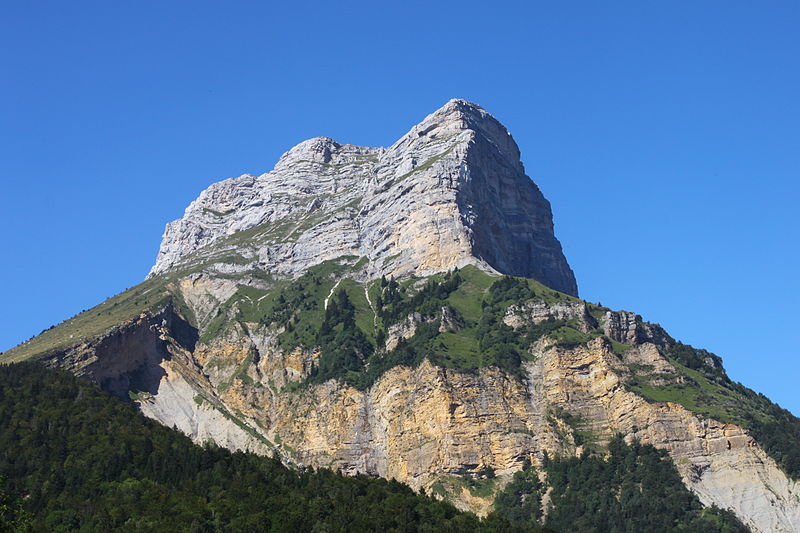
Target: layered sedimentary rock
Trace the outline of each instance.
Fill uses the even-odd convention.
[[[342,144],[325,137],[313,138],[297,145],[281,157],[274,170],[260,176],[245,175],[211,185],[187,209],[183,218],[168,224],[152,275],[203,263],[217,264],[221,271],[245,270],[254,266],[274,275],[292,275],[322,261],[346,255],[369,258],[371,275],[425,275],[472,263],[489,271],[533,278],[559,291],[577,296],[576,280],[554,235],[550,204],[524,172],[517,145],[505,128],[482,108],[462,100],[452,100],[387,148],[371,148]]]
[[[146,376],[147,393],[137,392],[136,399],[144,413],[201,441],[213,440],[230,448],[281,454],[288,464],[335,468],[346,473],[359,473],[393,478],[430,493],[440,490],[460,507],[484,514],[491,509],[491,497],[476,497],[457,482],[459,476],[475,476],[489,469],[496,473],[498,488],[528,460],[537,465],[546,453],[552,456],[580,454],[585,444],[600,445],[617,432],[669,451],[686,483],[705,503],[731,509],[756,532],[795,532],[800,521],[800,484],[790,480],[742,427],[700,417],[676,403],[650,403],[625,386],[635,374],[631,369],[645,366],[655,373],[678,373],[653,342],[637,341],[622,356],[614,353],[608,339],[598,338],[586,345],[564,350],[545,338],[531,347],[534,361],[525,363],[523,380],[492,367],[470,372],[437,367],[426,361],[416,368],[398,366],[388,371],[368,390],[358,390],[334,380],[300,388],[291,387],[308,376],[319,354],[298,349],[286,351],[279,348],[274,331],[255,323],[192,351],[169,332],[181,322],[167,309],[157,316],[139,318],[117,331],[119,338],[149,338],[151,343],[130,343],[113,357],[103,353],[105,342],[117,347],[119,339],[111,336],[99,343],[51,358],[98,383],[118,383],[119,360],[137,360],[126,375]],[[569,306],[551,306],[552,316],[561,316]],[[137,359],[143,352],[153,356],[146,360]],[[538,321],[542,315],[534,315],[524,320]]]

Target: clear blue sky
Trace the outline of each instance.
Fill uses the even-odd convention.
[[[270,170],[281,153],[305,138],[321,135],[356,144],[387,145],[451,97],[478,102],[506,124],[518,142],[528,172],[553,204],[557,234],[575,271],[582,297],[617,308],[629,309],[665,326],[675,337],[722,355],[731,376],[800,414],[798,324],[800,120],[800,3],[796,1],[634,1],[602,2],[421,2],[417,3],[331,2],[6,2],[0,20],[0,198],[1,278],[0,351],[142,280],[155,257],[163,228],[208,184],[227,177]]]

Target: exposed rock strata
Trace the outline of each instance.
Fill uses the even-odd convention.
[[[238,449],[264,453],[269,449],[253,432],[236,423],[223,404],[204,392],[208,387],[208,379],[192,352],[195,348],[196,332],[171,306],[167,306],[154,315],[144,314],[116,328],[99,338],[50,355],[41,361],[46,365],[67,369],[79,376],[91,380],[110,393],[124,398],[135,397],[143,413],[171,427],[175,427],[200,443],[210,441],[234,450]],[[212,398],[211,402],[205,401],[204,396]]]
[[[512,305],[508,307],[504,319],[504,323],[516,329],[528,323],[539,324],[549,319],[560,320],[577,320],[581,330],[587,332],[595,328],[597,324],[593,317],[589,314],[585,302],[573,301],[561,301],[550,304],[540,300],[532,300],[523,305]]]
[[[472,263],[486,270],[532,278],[563,292],[577,296],[577,284],[554,233],[550,206],[535,184],[525,175],[517,146],[506,129],[482,108],[461,100],[452,100],[387,148],[356,147],[321,136],[301,143],[282,156],[274,170],[258,177],[246,175],[216,183],[207,189],[187,208],[184,217],[168,225],[151,275],[202,264],[223,271],[242,271],[255,267],[275,275],[292,275],[322,261],[346,255],[369,257],[371,276],[416,274],[425,275]]]
[[[210,439],[232,448],[280,453],[287,462],[395,478],[417,489],[429,489],[457,475],[478,475],[489,466],[498,474],[499,486],[528,459],[537,464],[543,456],[581,453],[574,438],[577,431],[599,444],[618,432],[668,450],[687,484],[705,502],[734,510],[755,532],[795,532],[800,521],[800,486],[786,477],[741,427],[701,418],[673,403],[649,403],[624,386],[631,375],[630,362],[668,374],[676,371],[651,342],[638,343],[620,357],[602,337],[574,349],[559,349],[543,339],[531,348],[537,360],[525,364],[527,379],[523,381],[490,367],[471,373],[435,367],[426,361],[417,368],[397,367],[387,372],[366,392],[331,381],[292,392],[290,385],[308,375],[318,355],[297,350],[281,352],[272,331],[255,323],[209,346],[199,345],[192,354],[171,335],[164,315],[134,320],[120,335],[140,335],[160,344],[154,393],[139,398],[143,412],[167,425],[174,425],[200,442]],[[109,338],[67,360],[87,362],[80,373],[105,383],[118,372],[114,358],[86,355],[118,341]],[[489,512],[491,499],[479,498],[456,487],[449,495],[459,506],[481,513]],[[145,341],[123,358],[137,362],[143,354],[155,353]],[[229,379],[235,370],[247,379]],[[555,307],[553,313],[566,313],[565,308]],[[531,312],[530,321],[542,318]],[[579,419],[580,427],[569,426]]]
[[[601,324],[603,328],[605,335],[618,342],[628,344],[636,344],[642,342],[650,342],[660,346],[665,346],[668,342],[669,337],[660,326],[652,324],[643,323],[640,318],[634,313],[626,311],[608,311],[601,320]]]

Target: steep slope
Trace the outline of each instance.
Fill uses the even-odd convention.
[[[36,359],[94,381],[113,394],[133,400],[143,413],[200,441],[212,440],[229,448],[278,454],[286,464],[325,467],[397,479],[485,515],[495,495],[526,464],[540,465],[546,457],[603,454],[617,432],[669,452],[685,484],[705,503],[732,510],[753,531],[800,531],[800,427],[800,421],[765,398],[728,379],[717,356],[678,343],[663,330],[632,313],[612,310],[578,300],[574,278],[554,236],[549,204],[523,172],[515,143],[497,121],[475,105],[454,99],[387,149],[360,148],[321,138],[305,141],[284,155],[271,173],[230,179],[208,188],[166,232],[156,264],[145,282],[1,355],[2,362]]]
[[[168,225],[152,275],[211,260],[219,262],[218,270],[228,272],[257,268],[275,276],[292,275],[324,261],[347,255],[369,258],[369,277],[425,275],[472,263],[487,270],[532,278],[563,292],[577,296],[577,285],[553,231],[552,215],[549,203],[524,172],[516,144],[504,127],[483,109],[462,100],[451,100],[388,148],[367,148],[340,144],[324,136],[305,141],[283,155],[273,171],[258,177],[246,175],[213,185],[188,207],[183,218]]]

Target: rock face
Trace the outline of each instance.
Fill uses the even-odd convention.
[[[543,301],[537,300],[532,300],[521,306],[517,305],[512,305],[507,308],[503,323],[517,329],[529,323],[539,324],[549,319],[564,320],[576,320],[582,332],[588,332],[597,325],[595,319],[588,313],[585,303],[577,301],[558,302],[550,305]]]
[[[230,449],[266,453],[269,448],[238,424],[221,403],[207,402],[201,394],[207,379],[192,355],[197,339],[195,329],[183,320],[170,305],[157,313],[142,315],[115,328],[102,337],[47,356],[42,361],[45,365],[67,369],[79,376],[95,382],[105,391],[124,398],[135,398],[144,414],[180,430],[200,443],[211,441]]]
[[[326,260],[346,255],[369,258],[371,276],[416,274],[421,276],[472,263],[488,271],[532,278],[566,294],[577,295],[577,283],[554,234],[550,204],[525,174],[517,145],[505,128],[482,108],[462,100],[451,100],[388,148],[368,148],[342,144],[321,136],[301,143],[282,156],[274,170],[257,177],[246,175],[213,184],[188,207],[183,218],[168,224],[152,275],[202,264],[217,264],[221,271],[245,270],[254,266],[274,275],[293,275]]]
[[[192,336],[176,334],[184,325],[169,307],[157,315],[139,317],[95,343],[52,356],[49,360],[117,391],[120,380],[140,377],[127,385],[137,391],[136,400],[144,413],[201,441],[212,440],[227,447],[281,455],[286,463],[334,468],[350,474],[360,473],[397,479],[417,489],[443,494],[463,509],[485,514],[491,510],[491,497],[477,497],[457,482],[460,476],[478,476],[491,467],[501,487],[527,460],[537,465],[544,457],[580,454],[584,446],[603,444],[617,432],[669,451],[687,485],[706,503],[733,510],[754,532],[800,532],[800,484],[788,478],[742,427],[698,416],[678,404],[649,402],[625,386],[634,376],[633,368],[647,367],[659,374],[677,374],[677,370],[651,341],[636,341],[624,355],[614,354],[610,341],[601,336],[585,345],[564,350],[545,337],[531,347],[533,361],[524,364],[524,380],[491,367],[472,372],[436,367],[426,360],[419,367],[398,366],[385,373],[371,388],[362,391],[333,380],[297,389],[291,385],[304,380],[315,366],[319,353],[280,349],[274,329],[258,324],[244,324],[209,344],[192,347]],[[591,320],[583,304],[530,305],[505,315],[518,327],[550,317]],[[411,315],[394,337],[409,337],[423,317]]]
[[[743,428],[711,419],[701,419],[680,405],[669,403],[650,403],[624,387],[631,375],[622,358],[612,353],[607,342],[598,339],[587,346],[571,350],[547,349],[541,352],[541,358],[529,368],[536,384],[538,380],[544,405],[559,406],[584,421],[581,429],[591,431],[595,438],[607,438],[615,431],[667,450],[673,458],[687,485],[708,505],[713,504],[732,510],[754,531],[775,532],[797,531],[800,526],[800,483],[788,479]],[[636,363],[645,363],[661,371],[676,371],[651,343],[636,344]]]

